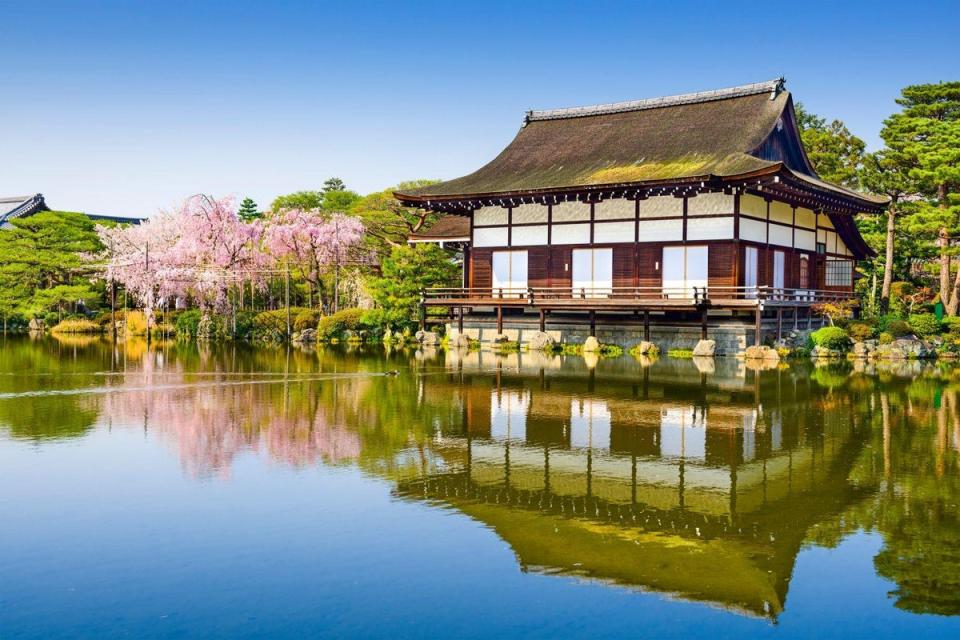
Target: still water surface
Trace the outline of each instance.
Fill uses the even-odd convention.
[[[734,360],[639,362],[629,357],[593,362],[574,357],[332,349],[311,353],[281,349],[128,344],[115,347],[96,339],[7,339],[0,349],[0,638],[371,637],[708,637],[839,638],[960,635],[960,377],[948,369],[905,363],[891,370],[855,371],[848,365],[755,371]]]

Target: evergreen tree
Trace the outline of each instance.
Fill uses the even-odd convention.
[[[960,226],[960,119],[960,81],[943,83],[907,86],[897,102],[904,109],[885,120],[881,136],[889,149],[884,154],[897,171],[909,177],[912,186],[926,198],[916,206],[916,212],[905,218],[905,230],[917,240],[934,246],[938,257],[932,271],[937,272],[937,288],[939,297],[949,315],[956,315],[960,309],[960,270],[955,260],[958,250],[958,230]]]
[[[247,197],[242,201],[238,211],[238,217],[245,222],[249,222],[255,219],[259,219],[263,216],[258,210],[257,205],[251,198]]]
[[[863,140],[851,133],[842,121],[834,120],[828,124],[825,119],[806,111],[802,103],[797,102],[795,106],[796,119],[800,129],[801,138],[808,157],[820,177],[829,182],[852,188],[859,188],[858,173],[862,163],[866,145]]]
[[[323,189],[323,193],[328,193],[332,191],[345,191],[346,189],[345,183],[338,177],[331,177],[324,182]]]

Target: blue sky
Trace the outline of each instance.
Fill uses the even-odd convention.
[[[0,195],[43,192],[51,207],[119,215],[147,215],[197,192],[251,197],[265,207],[276,194],[317,187],[334,174],[360,193],[382,189],[409,178],[449,178],[468,173],[492,158],[517,132],[524,110],[598,103],[716,88],[786,76],[788,89],[817,114],[840,119],[875,148],[882,119],[894,111],[897,91],[906,84],[960,79],[960,2],[737,3],[733,2],[416,2],[53,2],[0,1]]]

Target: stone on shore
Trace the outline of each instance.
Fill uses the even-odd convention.
[[[716,340],[705,340],[701,339],[696,345],[693,350],[693,357],[713,357],[716,349]]]
[[[601,345],[597,338],[593,336],[589,336],[584,342],[582,346],[582,352],[587,353],[594,353],[600,351]]]
[[[745,359],[750,360],[763,360],[774,363],[779,362],[780,358],[779,354],[774,348],[764,345],[754,345],[746,348],[744,355]]]
[[[531,335],[528,341],[528,349],[532,351],[544,351],[552,349],[556,343],[552,336],[545,332],[537,331]]]

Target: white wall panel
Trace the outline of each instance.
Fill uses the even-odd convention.
[[[506,247],[508,243],[508,231],[507,227],[500,227],[478,228],[474,228],[473,246],[478,247]]]
[[[748,194],[742,194],[740,197],[740,213],[757,217],[765,218],[767,213],[767,202],[760,197]]]
[[[639,231],[639,242],[674,241],[682,240],[683,234],[683,220],[681,219],[652,220],[640,222]]]
[[[777,201],[770,201],[769,218],[770,220],[780,222],[793,225],[793,210],[791,206],[783,202]]]
[[[694,197],[688,198],[687,209],[689,215],[733,214],[734,210],[734,196],[721,193],[704,193]]]
[[[739,222],[740,239],[765,243],[767,240],[766,231],[767,223],[742,217]]]
[[[687,223],[687,240],[733,239],[734,235],[734,229],[733,216],[729,217],[688,218]]]
[[[474,226],[493,225],[504,225],[508,223],[508,209],[501,207],[483,207],[474,211]]]
[[[812,210],[803,208],[797,208],[796,213],[796,224],[798,227],[802,227],[810,229],[814,229],[816,225],[816,215]]]
[[[634,241],[634,231],[635,221],[628,221],[595,223],[594,228],[594,243],[622,243]]]
[[[551,233],[551,241],[553,245],[566,244],[586,244],[590,242],[590,223],[582,224],[569,224],[553,225]]]
[[[816,238],[815,237],[815,232],[811,230],[797,229],[795,231],[795,248],[811,251],[815,251]]]
[[[511,241],[512,246],[546,245],[548,241],[547,225],[539,225],[535,226],[515,226],[512,228]]]
[[[517,224],[532,223],[541,222],[546,223],[548,219],[548,206],[539,204],[523,204],[512,209],[512,223]]]
[[[658,217],[683,216],[683,199],[670,196],[655,196],[647,199],[639,201],[639,213],[640,217]]]
[[[769,243],[775,245],[787,247],[793,247],[793,231],[792,227],[788,227],[776,224],[769,224]]]
[[[622,219],[627,218],[635,218],[636,210],[636,201],[620,198],[601,201],[594,206],[594,216],[596,220]]]
[[[555,222],[590,220],[590,204],[579,202],[564,202],[552,205],[552,220]]]

